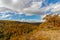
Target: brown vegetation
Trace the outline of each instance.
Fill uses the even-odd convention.
[[[22,40],[24,38],[22,37],[21,36],[29,34],[29,33],[38,28],[39,27],[35,27],[40,24],[38,23],[39,24],[32,23],[28,23],[15,21],[9,21],[7,20],[3,21],[5,20],[0,20],[0,40],[17,40],[21,39]]]
[[[54,29],[52,30],[56,29],[54,30],[60,30],[60,17],[57,13],[56,15],[48,15],[44,18],[45,22],[43,22],[40,26],[40,28],[49,29]]]
[[[56,15],[47,15],[44,19],[46,21],[40,24],[40,23],[26,23],[26,22],[18,22],[18,21],[8,21],[8,20],[6,20],[4,21],[4,20],[0,20],[0,40],[52,40],[49,38],[49,35],[52,35],[55,32],[56,33],[58,30],[60,30],[60,16],[57,14]],[[54,32],[52,32],[53,30],[57,30],[56,32],[54,31]],[[49,33],[52,33],[52,34],[49,34]],[[48,33],[47,32],[48,32]],[[59,33],[59,32],[58,33]],[[48,35],[48,36],[47,36]],[[51,36],[52,37],[52,36]]]

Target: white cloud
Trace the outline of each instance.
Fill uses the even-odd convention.
[[[20,14],[25,13],[27,15],[35,14],[39,15],[43,15],[40,17],[44,17],[45,16],[47,11],[50,10],[51,12],[48,13],[50,14],[52,12],[52,13],[56,13],[60,12],[60,3],[58,3],[47,5],[48,4],[44,3],[48,6],[41,8],[42,4],[44,1],[45,0],[0,0],[0,7],[7,7],[20,13]],[[11,15],[3,15],[2,18],[6,18],[7,17]],[[24,20],[23,18],[22,22]]]
[[[42,1],[38,2],[32,2],[32,5],[29,7],[24,9],[23,12],[27,13],[28,14],[42,14],[42,11],[40,9],[42,5]]]
[[[4,14],[0,17],[3,19],[7,18],[8,17],[12,15],[4,15]]]
[[[58,3],[52,4],[51,2],[51,4],[46,6],[46,7],[41,8],[42,4],[43,1],[41,1],[39,2],[34,3],[33,1],[33,3],[29,8],[25,8],[23,11],[28,14],[35,14],[42,15],[46,15],[46,13],[48,10],[52,11],[48,14],[54,13],[58,12],[56,13],[60,12],[60,3],[56,2]]]
[[[14,4],[18,2],[18,0],[12,0],[13,5]]]
[[[4,5],[5,5],[11,8],[18,10],[20,10],[26,7],[30,6],[31,2],[29,5],[28,3],[33,0],[28,0],[30,1],[26,0],[0,0],[3,4]]]
[[[31,15],[32,13],[35,13],[34,11],[36,11],[36,13],[41,13],[39,12],[40,9],[39,9],[41,6],[42,5],[42,1],[44,1],[44,0],[0,0],[2,4],[5,5],[5,7],[7,7],[13,10],[15,10],[17,11],[23,13],[23,10],[25,12],[26,11],[27,14],[29,12],[30,13],[31,12]],[[29,11],[25,10],[27,8]],[[37,9],[38,8],[38,9]],[[30,9],[30,10],[29,9]],[[33,10],[32,9],[33,9]],[[36,9],[37,9],[37,10]],[[32,11],[31,11],[32,10]],[[30,12],[29,12],[30,11]]]
[[[46,1],[44,0],[0,0],[0,4],[2,4],[1,7],[2,5],[11,9],[17,11],[21,13],[25,13],[30,15],[31,14],[35,14],[44,15],[46,11],[50,10],[51,8],[51,12],[58,12],[60,9],[60,3],[52,4],[51,4],[48,6],[41,8],[42,4],[42,2]],[[45,4],[47,5],[46,2]],[[55,9],[56,9],[56,10],[55,11]]]
[[[54,13],[56,12],[60,12],[60,3],[56,5],[55,5],[53,9],[50,11]]]
[[[40,8],[42,4],[42,2],[32,2],[32,4],[30,8]]]

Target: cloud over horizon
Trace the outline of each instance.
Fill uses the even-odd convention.
[[[0,7],[5,7],[10,9],[19,13],[16,13],[17,16],[16,17],[12,16],[13,17],[13,19],[16,18],[16,21],[18,18],[19,20],[25,20],[26,21],[26,20],[30,20],[30,21],[36,20],[34,22],[38,20],[39,21],[42,20],[43,17],[47,14],[55,14],[57,13],[60,14],[60,0],[55,0],[53,1],[53,0],[0,0]],[[10,17],[11,16],[10,14],[6,15],[3,14],[2,18],[4,18],[4,16],[6,17]],[[21,17],[19,18],[18,15],[20,16],[21,15],[23,14],[23,15],[25,15],[23,19],[20,19]],[[36,16],[33,16],[33,15],[36,15]],[[29,19],[29,16],[30,16],[30,19]],[[34,17],[37,17],[37,18],[34,18]],[[17,15],[17,14],[19,14]],[[26,19],[26,18],[28,18]],[[22,16],[23,17],[23,16]],[[11,18],[10,19],[11,19]],[[37,19],[38,18],[38,19]]]

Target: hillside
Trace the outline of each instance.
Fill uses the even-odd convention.
[[[22,22],[9,20],[0,20],[0,40],[60,40],[60,17],[57,13],[56,15],[46,15],[46,17],[42,19],[46,20],[45,21],[41,23],[32,23]]]
[[[29,34],[30,38],[29,36],[30,40],[60,40],[60,16],[57,14],[54,15],[46,15],[46,17],[44,19],[45,21],[39,25],[38,29],[34,30],[33,32]]]
[[[22,35],[26,35],[33,31],[33,30],[37,29],[39,27],[40,23],[27,23],[27,22],[19,22],[19,21],[0,20],[0,40],[15,40],[18,39],[18,38],[15,38],[15,37],[18,37],[19,36],[19,39]],[[13,39],[14,38],[14,39]]]

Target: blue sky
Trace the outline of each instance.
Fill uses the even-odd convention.
[[[16,20],[21,21],[34,22],[39,22],[43,21],[42,18],[46,16],[45,15],[53,13],[54,14],[58,13],[59,15],[60,11],[60,0],[28,0],[30,1],[26,0],[12,0],[14,1],[10,0],[5,1],[7,0],[0,0],[0,8],[1,6],[0,11],[0,20]],[[18,5],[17,6],[17,4],[18,4]],[[9,10],[8,11],[8,9],[9,9]]]

